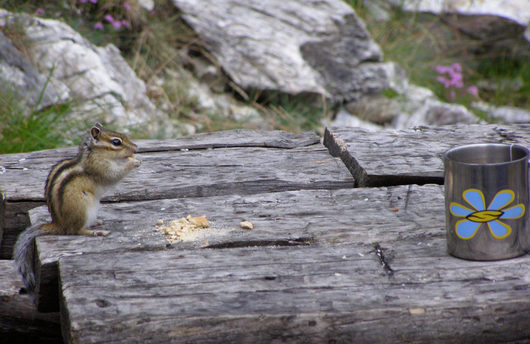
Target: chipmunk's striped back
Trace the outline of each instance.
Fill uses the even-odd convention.
[[[47,205],[53,222],[44,224],[37,224],[27,229],[20,234],[15,245],[13,255],[17,269],[21,274],[28,292],[32,293],[35,287],[34,258],[34,239],[41,235],[109,235],[109,230],[89,230],[88,228],[96,219],[100,199],[107,188],[117,183],[131,170],[140,166],[141,161],[133,157],[137,150],[137,146],[124,135],[116,132],[105,129],[97,122],[87,134],[79,148],[77,156],[70,159],[61,160],[53,166],[47,178],[44,191]]]
[[[79,151],[76,157],[60,161],[52,167],[47,179],[45,189],[45,199],[54,224],[58,225],[68,223],[68,221],[60,217],[70,216],[62,213],[65,191],[66,186],[75,179],[84,177],[90,175],[89,179],[95,181],[95,184],[99,184],[106,185],[115,183],[124,176],[122,165],[115,166],[113,162],[130,156],[137,151],[137,147],[134,143],[130,142],[126,136],[120,133],[110,130],[104,129],[100,124],[96,124],[86,136],[79,147]],[[99,187],[94,188],[90,188],[96,198],[100,197]],[[63,230],[71,230],[69,229],[63,228]]]
[[[47,204],[53,223],[60,223],[59,215],[57,209],[60,209],[60,191],[61,187],[69,177],[73,174],[81,172],[80,162],[82,157],[81,151],[75,158],[62,160],[52,167],[47,179],[45,189],[45,197]]]

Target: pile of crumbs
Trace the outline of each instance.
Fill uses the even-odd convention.
[[[205,215],[197,217],[193,217],[189,215],[185,218],[180,218],[176,220],[172,220],[166,225],[162,219],[158,220],[155,226],[155,231],[161,232],[166,236],[166,240],[170,243],[176,240],[185,241],[192,240],[196,238],[200,229],[209,228],[210,224]]]

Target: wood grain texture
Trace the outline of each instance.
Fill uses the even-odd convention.
[[[292,191],[249,195],[234,195],[106,204],[101,207],[99,219],[104,223],[99,228],[112,231],[110,237],[58,236],[37,238],[37,247],[40,270],[37,276],[37,283],[44,292],[39,294],[39,310],[52,311],[57,309],[55,286],[57,269],[56,262],[63,257],[99,253],[143,252],[167,250],[168,243],[162,233],[153,231],[158,218],[166,222],[191,214],[195,216],[204,214],[212,223],[212,228],[200,232],[194,240],[174,243],[169,246],[178,250],[189,249],[285,246],[292,247],[317,246],[331,248],[338,246],[357,246],[363,249],[363,254],[375,257],[374,245],[378,243],[385,248],[388,256],[411,255],[430,257],[445,257],[444,205],[442,187],[437,185],[414,186],[414,185],[385,188]],[[31,210],[31,220],[38,222],[44,221],[48,215],[44,207]],[[250,231],[239,228],[241,220],[250,220],[254,225],[254,229]]]
[[[258,154],[267,151],[266,148],[270,148],[274,151],[286,149],[302,148],[312,146],[314,151],[321,151],[320,140],[316,134],[310,132],[295,134],[279,131],[234,130],[224,132],[201,134],[170,140],[144,140],[138,141],[140,159],[150,155],[141,153],[162,153],[153,157],[159,157],[162,161],[154,161],[150,160],[144,163],[142,167],[150,171],[161,166],[182,165],[193,166],[192,158],[198,154],[189,155],[190,151],[197,150],[202,153],[209,152],[204,160],[209,160],[209,164],[203,164],[205,173],[214,171],[206,171],[207,167],[215,167],[222,168],[222,158],[218,167],[212,157],[223,157],[226,152],[231,152],[237,150],[228,148],[242,148],[242,152],[247,152],[245,148],[251,149],[240,164],[245,164],[250,167],[260,165],[253,152]],[[0,177],[0,185],[7,201],[43,201],[43,193],[45,181],[51,167],[60,160],[72,157],[78,152],[76,147],[64,148],[27,153],[0,155],[0,166],[4,167],[5,171]],[[132,173],[122,184],[143,177],[156,178],[156,175],[140,175]],[[197,169],[201,166],[204,161],[197,161]],[[191,170],[189,174],[195,174],[197,170]],[[242,158],[235,153],[233,158]],[[264,150],[256,149],[254,152],[251,148],[261,148]],[[228,150],[215,150],[217,148],[223,148]],[[174,169],[175,176],[179,170]],[[173,164],[170,159],[176,159]],[[182,164],[187,159],[188,163]],[[309,147],[307,151],[313,151]],[[209,150],[214,150],[215,154]],[[231,159],[230,154],[227,159]]]
[[[391,343],[414,342],[492,342],[521,340],[530,336],[530,301],[528,297],[529,257],[491,263],[462,261],[449,257],[405,257],[393,259],[394,274],[390,277],[382,272],[377,261],[371,256],[359,256],[359,247],[341,246],[337,247],[283,247],[188,250],[174,250],[154,252],[127,252],[117,255],[112,253],[65,257],[60,262],[63,314],[63,335],[70,343],[167,342],[241,342],[268,343],[277,341],[300,342],[380,342]]]
[[[126,177],[117,190],[108,200],[139,200],[192,197],[238,194],[250,194],[288,190],[353,188],[353,179],[340,160],[332,157],[321,144],[305,147],[289,149],[259,148],[221,148],[209,150],[193,150],[181,152],[157,152],[140,154],[139,158],[143,161],[141,167]]]
[[[2,234],[5,227],[5,202],[4,195],[2,192],[1,187],[0,190],[0,249],[2,246],[2,242],[3,238]]]
[[[23,286],[14,265],[12,261],[8,260],[0,260],[0,343],[32,343],[55,344],[62,343],[60,324],[60,318],[58,313],[38,313],[32,299],[29,295],[25,295],[18,293]]]
[[[442,187],[437,185],[302,191],[241,196],[180,199],[108,205],[102,215],[128,228],[115,237],[101,238],[40,238],[43,252],[60,254],[60,287],[62,292],[64,337],[72,343],[107,342],[183,342],[259,342],[390,342],[492,342],[521,340],[530,336],[529,256],[498,262],[471,262],[449,257],[445,251]],[[194,242],[176,243],[168,247],[142,230],[156,219],[163,209],[166,220],[189,213],[205,213],[221,230],[208,232]],[[389,274],[383,267],[373,248],[377,243],[382,247],[393,272]],[[239,219],[247,219],[255,223],[255,229],[249,232],[236,227]],[[139,206],[143,218],[132,222],[131,218]],[[305,245],[296,244],[299,238],[308,238]],[[292,245],[274,245],[283,241]]]
[[[417,244],[425,239],[444,238],[444,204],[442,187],[437,185],[409,185],[393,187],[328,190],[310,190],[244,195],[233,195],[132,202],[110,203],[101,206],[98,219],[104,223],[96,228],[112,231],[110,237],[59,236],[48,238],[39,238],[39,244],[62,245],[55,252],[66,252],[113,251],[146,246],[150,249],[165,246],[164,236],[153,230],[157,220],[162,219],[166,222],[191,214],[195,216],[205,214],[212,224],[211,229],[204,232],[204,239],[208,239],[210,245],[228,245],[232,242],[309,239],[312,243],[323,245],[348,245],[359,241],[372,246],[375,242],[411,241]],[[31,221],[44,222],[49,216],[45,208],[41,207],[30,211]],[[195,241],[178,243],[179,248],[201,248],[200,237]],[[240,228],[239,222],[247,219],[254,224],[255,230],[248,231]],[[41,250],[52,256],[55,249],[51,246]],[[424,216],[429,211],[430,217]]]
[[[112,231],[109,237],[51,236],[37,238],[37,302],[41,311],[55,311],[60,303],[63,336],[68,343],[129,343],[298,342],[374,343],[525,342],[530,336],[530,256],[495,262],[475,262],[456,259],[446,253],[443,185],[407,185],[353,188],[353,177],[337,156],[355,173],[345,154],[363,152],[364,170],[380,173],[370,182],[371,173],[362,183],[372,184],[439,180],[432,152],[443,152],[450,143],[463,144],[462,137],[484,138],[482,142],[517,142],[528,146],[528,126],[503,127],[423,128],[413,131],[372,133],[356,129],[345,131],[328,129],[326,136],[328,149],[312,139],[312,135],[282,139],[283,133],[273,133],[267,144],[259,141],[259,135],[244,137],[245,130],[220,135],[236,135],[240,146],[227,146],[213,134],[179,144],[168,140],[159,150],[148,146],[139,154],[144,165],[128,177],[100,207],[98,228]],[[166,222],[189,215],[205,215],[212,225],[189,240],[170,243],[154,226],[159,218]],[[31,223],[46,222],[49,216],[45,207],[36,207],[29,212]],[[24,199],[12,200],[12,204],[38,205],[28,190]],[[398,150],[408,142],[408,149],[421,145],[410,157]],[[243,219],[253,222],[254,230],[244,230],[238,225]],[[33,176],[47,163],[35,157]],[[381,162],[384,156],[396,164],[389,171]],[[10,168],[25,172],[16,158]],[[348,140],[361,142],[354,150]]]
[[[127,177],[103,198],[103,202],[112,202],[172,198],[196,197],[231,194],[247,194],[287,190],[312,189],[331,189],[353,187],[353,179],[339,159],[331,157],[314,133],[293,134],[280,131],[265,132],[252,130],[235,130],[226,132],[203,134],[172,140],[164,140],[156,152],[157,141],[143,141],[139,142],[141,154],[137,154],[142,161],[140,168],[131,172]],[[6,172],[0,178],[0,184],[5,193],[7,205],[17,205],[17,210],[22,215],[32,208],[44,202],[43,188],[49,170],[59,159],[75,155],[75,148],[0,156],[0,164],[6,168]],[[23,218],[15,217],[9,212],[5,212],[4,219],[16,222],[1,233],[5,244],[0,247],[0,257],[10,258],[13,245],[19,232],[28,225]]]
[[[142,165],[137,169],[132,171],[104,200],[119,201],[181,197],[193,197],[235,193],[254,193],[284,190],[352,187],[354,181],[340,160],[332,157],[321,144],[306,147],[287,149],[262,148],[258,147],[236,148],[222,148],[207,150],[200,150],[153,152],[137,154],[138,158],[142,160]],[[58,161],[44,157],[28,162],[32,166],[23,171],[9,170],[1,181],[6,183],[5,193],[7,201],[44,201],[43,188],[49,169]]]
[[[306,132],[296,134],[278,130],[272,131],[241,129],[223,131],[198,134],[174,139],[158,140],[141,140],[137,141],[140,152],[156,152],[172,150],[196,149],[231,148],[236,147],[253,147],[289,149],[317,144],[321,140],[314,132]]]
[[[357,186],[375,186],[420,183],[443,183],[443,163],[441,157],[443,153],[449,149],[460,145],[476,143],[495,143],[520,144],[526,147],[530,147],[530,125],[472,125],[430,128],[426,126],[408,130],[386,130],[378,132],[373,132],[358,128],[326,128],[324,143],[332,155],[341,158],[354,177]]]
[[[3,209],[0,209],[0,218],[2,219],[3,223],[0,229],[0,259],[10,259],[12,255],[12,251],[17,237],[20,232],[30,225],[30,221],[28,213],[30,209],[44,205],[44,201],[28,201],[10,202],[6,201],[3,205]]]

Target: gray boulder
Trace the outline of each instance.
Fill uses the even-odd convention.
[[[29,108],[41,109],[57,103],[63,103],[67,101],[69,97],[69,90],[61,83],[46,76],[39,73],[29,61],[13,44],[1,31],[0,34],[0,79],[4,88],[3,92],[12,91],[22,104]]]
[[[507,123],[530,123],[530,111],[525,109],[508,106],[502,106],[496,107],[484,102],[475,102],[470,105],[475,109],[481,111],[487,119],[495,120]]]
[[[156,133],[160,128],[156,119],[158,112],[147,96],[144,82],[138,78],[120,54],[116,46],[96,47],[69,26],[59,21],[33,17],[28,15],[11,13],[0,9],[0,27],[17,26],[24,38],[24,54],[17,50],[8,37],[0,36],[1,51],[0,56],[0,77],[4,85],[10,85],[22,92],[28,92],[28,102],[35,103],[36,97],[44,88],[44,82],[49,79],[42,106],[73,100],[76,104],[77,119],[92,120],[102,120],[120,127],[141,127],[146,133]]]
[[[446,0],[442,1],[422,0],[375,0],[375,2],[386,1],[395,6],[407,11],[432,13],[443,17],[444,21],[472,37],[486,43],[488,47],[504,48],[530,57],[530,0],[499,0],[477,1]]]
[[[335,101],[349,101],[359,99],[362,95],[380,92],[388,87],[388,80],[385,67],[376,62],[382,61],[382,51],[370,37],[363,22],[358,18],[352,8],[341,0],[272,0],[268,1],[252,0],[233,0],[219,1],[197,0],[172,0],[176,7],[183,12],[183,17],[198,34],[210,52],[219,62],[223,69],[236,84],[244,89],[254,89],[278,91],[291,94],[310,93],[322,94]]]
[[[457,104],[446,103],[438,99],[432,91],[426,88],[410,84],[408,78],[402,69],[394,63],[388,63],[386,69],[389,80],[390,89],[394,92],[393,96],[383,95],[365,96],[356,101],[345,104],[344,110],[361,120],[377,124],[381,126],[399,129],[404,129],[420,125],[435,126],[454,124],[464,124],[479,123],[480,121],[473,113],[461,105]],[[338,123],[332,123],[339,126],[345,117],[343,113]]]

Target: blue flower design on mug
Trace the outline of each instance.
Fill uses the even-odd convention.
[[[515,200],[515,195],[512,190],[506,189],[497,192],[487,209],[484,196],[481,190],[471,188],[464,191],[462,195],[464,200],[472,207],[472,209],[455,202],[451,202],[449,206],[449,210],[452,215],[456,217],[464,218],[456,222],[455,231],[458,237],[465,240],[473,238],[483,223],[487,225],[492,236],[497,239],[502,239],[507,237],[511,234],[512,230],[510,226],[499,219],[518,219],[524,216],[525,211],[525,207],[522,203],[510,207],[506,207]]]

